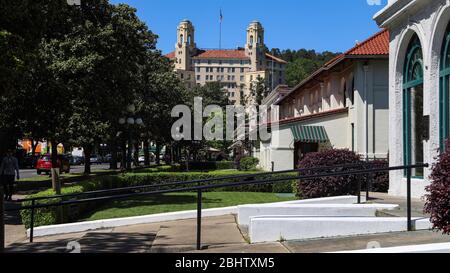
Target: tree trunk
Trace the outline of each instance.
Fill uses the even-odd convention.
[[[118,157],[117,154],[117,144],[115,140],[113,138],[110,143],[110,150],[111,154],[110,169],[113,170],[117,170]]]
[[[31,145],[31,153],[33,157],[35,155],[36,145],[37,147],[37,142],[35,142],[33,138],[30,139]]]
[[[90,145],[87,145],[83,147],[84,151],[85,159],[84,163],[85,171],[84,169],[84,174],[89,175],[87,174],[91,174],[91,164],[90,159],[92,151],[92,149]]]
[[[156,143],[156,165],[160,165],[161,161],[160,163],[160,144],[158,143]]]
[[[140,149],[139,151],[140,144],[139,146],[139,141],[135,141],[134,146],[133,144],[134,148],[134,159],[133,157],[134,165],[135,167],[139,167],[140,166],[139,159],[139,155]]]
[[[121,146],[121,171],[125,171],[126,169],[127,155],[127,151],[126,142],[124,139]]]
[[[57,149],[58,143],[55,139],[51,140],[51,158],[52,166],[51,170],[52,182],[52,186],[53,190],[57,195],[61,194],[61,185],[59,177],[60,169],[59,163],[58,160],[58,153]]]
[[[144,162],[145,160],[144,164],[146,167],[150,166],[150,160],[149,143],[148,139],[145,139],[143,144],[144,152],[144,159],[145,157]]]

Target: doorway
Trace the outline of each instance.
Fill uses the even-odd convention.
[[[297,168],[299,163],[307,154],[320,151],[319,150],[319,143],[317,143],[295,142],[294,159],[294,169],[296,169]]]

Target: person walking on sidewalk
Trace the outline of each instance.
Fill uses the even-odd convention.
[[[13,154],[13,150],[8,150],[7,154],[2,160],[0,166],[0,174],[4,189],[4,199],[11,202],[13,193],[15,178],[20,179],[20,176],[17,158]]]

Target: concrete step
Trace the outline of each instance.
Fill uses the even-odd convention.
[[[295,216],[330,216],[363,217],[373,217],[378,213],[376,212],[382,210],[388,211],[397,209],[399,205],[391,204],[300,204],[288,205],[258,206],[260,205],[247,205],[238,207],[238,223],[242,226],[249,226],[251,217],[276,215]]]
[[[249,236],[251,243],[276,242],[276,241],[295,240],[314,239],[347,236],[407,231],[407,222],[406,218],[396,217],[323,217],[280,216],[277,217],[255,217],[251,219],[249,230]],[[431,224],[427,218],[414,218],[414,226],[415,230],[426,230],[431,229]]]
[[[439,243],[437,244],[432,244],[414,245],[402,246],[386,248],[376,248],[366,249],[353,251],[331,252],[334,253],[360,253],[365,254],[363,253],[380,254],[387,253],[392,254],[397,253],[408,254],[419,253],[423,254],[426,253],[450,253],[450,243]]]

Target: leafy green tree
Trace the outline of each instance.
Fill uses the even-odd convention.
[[[301,59],[296,59],[295,61],[288,64],[286,70],[286,81],[289,86],[294,86],[298,84],[305,79],[312,73],[319,68],[319,67],[318,63],[310,59],[303,58]]]

